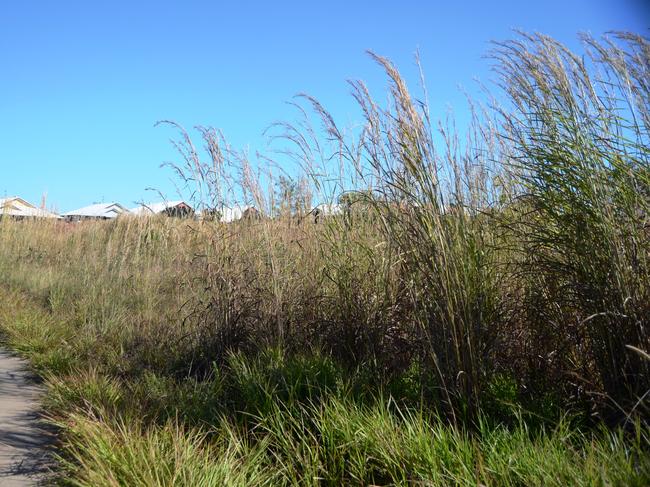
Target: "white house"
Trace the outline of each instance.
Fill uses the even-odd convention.
[[[130,213],[137,216],[149,216],[161,214],[169,216],[176,216],[183,217],[192,216],[194,213],[194,209],[184,201],[180,200],[176,201],[168,201],[153,203],[143,204],[130,210]]]
[[[89,219],[101,219],[106,220],[115,218],[122,214],[128,214],[129,210],[118,203],[98,203],[81,208],[68,212],[62,215],[68,220],[75,221]]]
[[[344,213],[344,205],[332,203],[328,204],[324,203],[316,206],[311,212],[316,215],[321,215],[325,217],[340,215]]]
[[[240,220],[243,218],[254,218],[254,215],[259,215],[259,211],[253,206],[240,205],[236,205],[231,207],[222,206],[213,210],[207,210],[201,213],[201,215],[204,219],[208,219],[208,215],[213,215],[215,219],[218,217],[219,221],[223,223],[229,223]]]
[[[26,218],[52,218],[56,219],[60,217],[54,213],[38,207],[18,197],[11,197],[7,198],[0,198],[0,216],[8,216],[19,219]]]
[[[228,223],[239,220],[243,217],[244,212],[248,209],[248,206],[241,206],[227,207],[223,206],[220,211],[220,222]]]

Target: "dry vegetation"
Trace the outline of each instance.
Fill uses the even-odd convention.
[[[424,484],[429,485],[644,485],[650,477],[648,416],[650,383],[650,43],[641,37],[622,33],[602,41],[584,38],[585,56],[577,56],[547,37],[522,35],[493,49],[501,91],[485,106],[471,105],[472,127],[461,138],[451,122],[435,124],[425,104],[414,99],[392,63],[372,55],[389,77],[390,102],[381,107],[360,81],[351,85],[365,122],[362,130],[344,131],[315,99],[301,97],[299,123],[274,125],[271,133],[283,144],[282,159],[295,162],[303,178],[281,179],[280,192],[264,191],[270,178],[261,176],[245,155],[230,149],[216,130],[200,129],[205,155],[183,129],[177,145],[183,161],[175,167],[199,207],[215,210],[236,194],[277,217],[234,223],[149,218],[87,224],[0,221],[0,325],[10,345],[28,355],[50,385],[50,409],[65,431],[63,464],[67,476],[82,485]],[[316,223],[305,214],[310,199],[332,200],[343,194],[347,211]],[[310,125],[309,107],[321,129]]]

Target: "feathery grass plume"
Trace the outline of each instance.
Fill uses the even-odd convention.
[[[408,298],[411,318],[418,324],[415,354],[431,366],[430,372],[436,373],[450,411],[474,416],[478,409],[480,393],[489,364],[491,337],[500,318],[492,239],[487,217],[479,217],[495,187],[488,179],[488,170],[496,156],[488,150],[497,146],[479,138],[488,131],[479,128],[479,117],[473,116],[476,125],[462,148],[453,124],[439,125],[437,131],[433,128],[427,103],[414,101],[401,75],[387,59],[370,52],[371,57],[384,69],[390,83],[388,107],[384,108],[374,100],[363,82],[351,82],[353,94],[365,119],[365,124],[356,139],[349,140],[337,126],[329,112],[312,98],[306,98],[321,119],[326,139],[334,140],[336,152],[320,159],[329,160],[335,158],[345,160],[349,171],[356,171],[359,185],[352,189],[358,207],[366,220],[373,215],[383,232],[384,244],[380,254],[395,268],[402,295]],[[436,150],[435,132],[439,135],[441,151]]]
[[[503,133],[514,145],[512,170],[521,183],[514,239],[522,243],[521,268],[529,274],[530,295],[536,297],[530,308],[553,324],[555,336],[571,338],[574,343],[558,345],[596,392],[601,388],[616,407],[624,410],[650,389],[650,364],[625,346],[647,349],[650,311],[650,240],[648,233],[650,202],[650,135],[648,131],[650,59],[650,43],[644,37],[627,34],[615,34],[600,41],[584,36],[588,57],[579,57],[558,42],[546,36],[521,34],[519,39],[498,44],[494,52],[502,89],[508,96],[513,110],[503,113]]]

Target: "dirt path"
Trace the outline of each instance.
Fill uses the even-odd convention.
[[[46,480],[49,469],[52,463],[47,447],[53,442],[54,436],[42,422],[39,415],[40,406],[39,401],[43,391],[34,381],[26,366],[26,362],[12,355],[5,350],[0,349],[0,486],[6,487],[36,485]]]

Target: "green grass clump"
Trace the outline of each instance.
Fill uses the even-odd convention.
[[[233,440],[226,428],[219,432],[225,436],[219,439],[213,434],[207,442],[208,433],[198,430],[186,430],[171,422],[158,427],[144,429],[136,423],[110,422],[89,419],[86,415],[70,415],[67,422],[68,435],[67,452],[72,460],[65,460],[63,465],[74,473],[73,485],[86,486],[205,486],[230,485],[235,486],[274,485],[274,473],[266,471],[260,459],[261,447],[252,448]]]
[[[427,417],[421,413],[401,411],[386,403],[368,407],[340,400],[331,400],[319,406],[298,406],[278,402],[261,417],[255,417],[253,427],[247,431],[234,426],[225,419],[215,420],[210,429],[187,429],[173,421],[144,427],[136,419],[125,422],[104,417],[90,420],[87,414],[68,416],[65,424],[68,460],[64,463],[81,485],[301,485],[476,485],[645,485],[650,474],[650,463],[647,455],[648,431],[637,425],[638,441],[632,441],[621,431],[583,434],[575,431],[568,423],[561,422],[551,430],[529,431],[523,422],[513,427],[482,428],[476,435],[460,431],[436,418]]]
[[[369,383],[360,394],[358,386],[365,376],[348,372],[325,356],[293,356],[272,348],[253,358],[234,353],[207,378],[198,381],[191,378],[180,379],[147,371],[139,376],[112,376],[98,369],[79,369],[45,375],[49,390],[46,404],[62,433],[61,482],[73,485],[389,485],[569,485],[645,485],[650,474],[650,431],[638,421],[629,429],[579,430],[573,421],[530,422],[521,414],[506,424],[493,421],[497,416],[481,418],[473,429],[457,428],[423,404],[399,403],[375,389],[375,396],[369,395]],[[13,313],[35,312],[33,324],[52,326],[56,319],[26,302]],[[495,384],[495,398],[512,399],[507,379]],[[34,358],[47,353],[42,347],[23,349]],[[13,321],[13,314],[5,312],[3,319]]]

